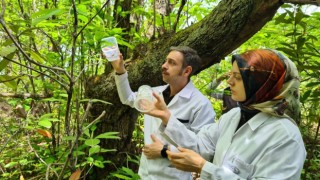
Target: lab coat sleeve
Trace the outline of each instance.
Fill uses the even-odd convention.
[[[253,175],[250,175],[250,179],[269,180],[274,179],[289,179],[296,180],[300,179],[300,175],[305,157],[306,155],[304,146],[299,142],[288,137],[288,141],[281,143],[274,147],[270,147],[269,149],[254,167]],[[241,169],[237,169],[235,170],[226,165],[222,165],[222,167],[219,167],[210,162],[206,162],[202,169],[200,177],[203,179],[228,179],[232,180],[245,179],[247,178],[240,177],[237,173],[241,173]]]
[[[124,74],[120,75],[115,75],[115,80],[118,93],[120,100],[123,104],[130,105],[128,106],[134,107],[134,101],[136,97],[136,95],[131,89],[128,79],[128,74],[126,71]]]
[[[161,128],[166,139],[171,139],[168,141],[172,141],[174,142],[170,144],[176,144],[176,146],[183,147],[189,149],[191,149],[197,152],[204,158],[207,160],[211,161],[213,158],[214,153],[216,144],[219,134],[218,128],[218,124],[214,123],[208,124],[202,127],[200,131],[197,133],[193,132],[188,129],[173,116],[175,115],[171,115],[169,122],[165,128]],[[175,151],[175,149],[172,150]]]

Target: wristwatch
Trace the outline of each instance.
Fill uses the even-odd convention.
[[[168,150],[168,146],[166,143],[163,147],[163,149],[161,151],[161,155],[163,158],[167,158],[168,156],[166,152]]]

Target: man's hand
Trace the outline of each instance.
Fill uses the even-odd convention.
[[[126,72],[126,70],[124,64],[123,56],[120,52],[119,59],[114,61],[110,61],[110,62],[112,66],[116,72],[118,74],[122,74]]]
[[[153,91],[153,95],[156,99],[156,101],[154,105],[154,109],[151,110],[151,111],[144,113],[155,117],[156,117],[161,119],[164,125],[167,125],[168,122],[171,115],[171,114],[165,103],[163,99],[158,93],[154,92]]]
[[[153,143],[148,145],[145,145],[143,149],[142,150],[146,157],[149,159],[162,158],[161,155],[161,151],[163,147],[163,145],[160,140],[156,138],[156,136],[152,134],[151,137],[151,138],[153,141]]]
[[[191,172],[195,172],[200,173],[206,161],[205,159],[195,152],[191,150],[179,147],[178,146],[178,150],[181,152],[177,152],[167,151],[168,157],[168,158],[174,166],[178,169],[185,171]]]

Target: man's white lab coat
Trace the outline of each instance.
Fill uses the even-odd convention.
[[[185,134],[191,133],[193,134],[198,132],[202,126],[214,122],[215,113],[209,100],[198,90],[194,87],[191,81],[177,94],[176,94],[167,106],[171,112],[173,121],[175,121],[186,128]],[[140,160],[139,175],[144,180],[146,179],[151,180],[171,180],[175,179],[184,180],[193,179],[190,172],[181,171],[172,166],[167,158],[147,159],[143,153]],[[128,74],[126,73],[115,77],[116,83],[119,96],[122,103],[134,107],[134,101],[137,95],[131,89],[128,80]],[[151,134],[155,134],[164,144],[172,144],[159,134],[159,127],[161,123],[160,119],[148,115],[144,115],[144,144],[152,144]],[[168,85],[153,87],[153,91],[161,93],[168,87]]]

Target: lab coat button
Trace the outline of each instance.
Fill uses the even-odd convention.
[[[240,172],[240,171],[236,166],[235,168],[234,166],[233,171],[235,174],[239,174]]]

